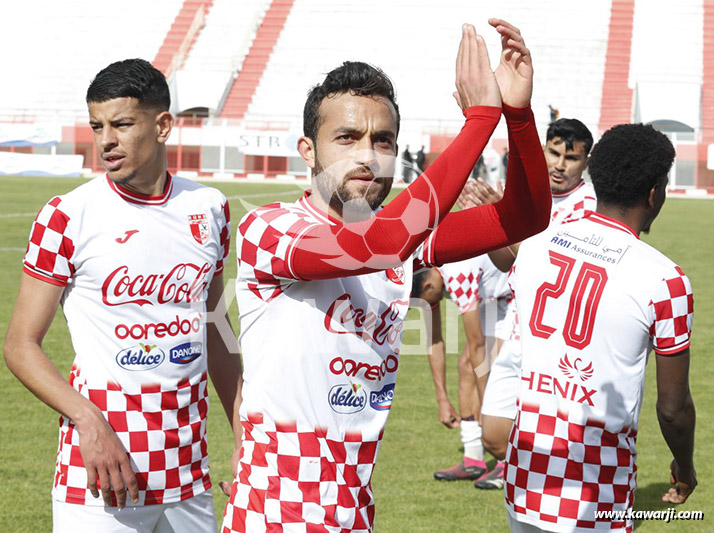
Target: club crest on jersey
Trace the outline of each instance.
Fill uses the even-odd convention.
[[[205,214],[188,215],[191,234],[196,242],[201,245],[204,245],[208,242],[210,234],[210,227],[207,218]]]
[[[361,384],[350,383],[333,386],[328,393],[328,401],[333,411],[342,414],[352,414],[363,410],[367,402],[367,395]]]
[[[565,376],[571,379],[577,377],[583,382],[588,380],[593,374],[593,367],[592,362],[586,364],[579,358],[575,359],[572,364],[568,358],[567,353],[559,360],[559,368]]]
[[[398,267],[391,269],[386,270],[386,275],[389,280],[398,285],[404,285],[404,270],[403,266],[398,266]]]
[[[121,351],[117,354],[116,359],[117,364],[123,369],[133,371],[141,371],[153,369],[161,364],[165,358],[164,352],[155,345],[152,345],[139,343],[139,346],[128,348]]]

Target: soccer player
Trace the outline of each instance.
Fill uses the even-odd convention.
[[[676,152],[667,137],[650,126],[631,124],[610,128],[593,149],[588,169],[598,198],[597,211],[582,219],[552,227],[522,244],[510,279],[521,320],[522,354],[518,413],[508,447],[505,497],[512,531],[631,531],[632,518],[597,515],[604,511],[626,512],[632,508],[636,483],[635,447],[649,351],[654,347],[657,370],[657,412],[661,431],[672,453],[671,480],[675,486],[662,499],[670,503],[683,503],[697,484],[693,460],[695,412],[688,381],[693,300],[691,284],[681,269],[664,255],[638,239],[641,232],[647,233],[665,201],[667,177]]]
[[[245,434],[237,473],[223,523],[223,531],[306,531],[372,531],[374,506],[370,482],[386,420],[394,397],[402,330],[414,270],[460,260],[526,237],[546,227],[550,205],[546,167],[529,104],[532,88],[531,57],[518,30],[504,21],[490,20],[502,37],[503,51],[497,72],[491,72],[485,43],[472,26],[465,24],[457,59],[456,98],[467,118],[463,130],[426,172],[386,206],[380,208],[391,187],[400,118],[391,83],[383,72],[363,63],[345,62],[309,93],[304,112],[304,134],[297,147],[314,174],[314,190],[293,204],[271,204],[248,213],[239,224],[237,236],[238,271],[237,292],[246,378],[240,412]],[[449,213],[479,155],[501,116],[501,100],[512,140],[510,186],[500,203],[464,212]]]
[[[96,146],[107,173],[47,203],[38,214],[31,231],[19,291],[3,350],[8,367],[31,392],[61,414],[53,498],[54,532],[141,531],[214,532],[216,524],[211,495],[206,444],[207,371],[231,422],[240,400],[241,370],[236,341],[224,311],[222,270],[229,249],[230,225],[228,205],[221,192],[166,173],[166,143],[172,127],[168,86],[162,74],[145,61],[136,59],[115,62],[99,72],[88,88],[86,98]],[[42,349],[42,341],[61,302],[75,354],[68,384]],[[240,441],[240,423],[236,421],[236,447]],[[209,311],[215,323],[206,325]]]
[[[596,209],[596,197],[591,185],[585,182],[582,176],[587,167],[588,157],[593,144],[592,134],[582,122],[576,119],[560,119],[550,125],[547,131],[544,151],[548,169],[552,197],[551,226],[578,219]],[[509,339],[505,342],[491,368],[481,410],[484,446],[497,458],[503,459],[516,410],[517,395],[520,372],[519,368],[520,354],[519,324],[515,304],[504,321],[510,334]],[[495,191],[484,182],[468,183],[459,203],[469,202],[472,206],[498,201],[502,195],[501,191]],[[491,472],[487,473],[475,483],[476,488],[487,489],[502,489],[504,464],[500,461]],[[511,267],[518,252],[519,244],[490,253],[489,255],[501,270],[506,271]]]
[[[459,424],[464,453],[463,459],[456,466],[434,472],[435,479],[448,481],[463,480],[476,480],[486,472],[479,415],[487,376],[488,358],[487,350],[499,343],[495,339],[505,316],[505,305],[510,295],[506,274],[495,268],[487,254],[462,261],[443,265],[437,269],[449,294],[459,308],[466,336],[466,344],[458,362],[459,380]],[[437,344],[441,337],[439,316],[438,332],[436,324],[432,324],[433,337],[430,349],[430,363],[440,409],[440,417],[443,417],[444,407],[451,405],[446,394],[443,350]],[[431,321],[438,320],[435,312]]]

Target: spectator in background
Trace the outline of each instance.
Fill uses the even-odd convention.
[[[414,159],[409,149],[409,145],[407,145],[401,157],[402,161],[402,165],[403,181],[408,184],[412,182],[416,173],[413,166]]]
[[[560,116],[559,109],[555,108],[549,104],[548,107],[549,107],[550,115],[550,122],[552,123],[558,120]]]
[[[420,149],[417,153],[415,161],[417,167],[417,171],[421,173],[425,170],[426,154],[425,156],[424,148],[423,144]]]

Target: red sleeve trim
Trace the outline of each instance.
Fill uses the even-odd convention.
[[[677,356],[682,355],[682,351],[683,352],[690,347],[690,340],[676,347],[664,349],[659,349],[655,347],[654,350],[658,355],[667,356]]]
[[[23,265],[23,271],[30,276],[37,279],[56,286],[66,287],[68,282],[59,280],[33,270],[27,265]]]

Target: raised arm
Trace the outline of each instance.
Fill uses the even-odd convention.
[[[127,489],[133,502],[138,502],[138,485],[122,444],[112,428],[97,407],[73,388],[52,363],[42,349],[42,341],[54,318],[64,287],[45,282],[23,273],[14,311],[9,325],[4,347],[4,357],[9,370],[39,399],[75,423],[79,436],[80,451],[87,473],[88,488],[95,498],[99,496],[97,479],[101,486],[101,494],[106,505],[112,505],[112,491],[114,491],[119,509],[125,506]]]
[[[535,126],[534,118],[529,105],[532,92],[533,71],[530,53],[518,29],[499,19],[490,19],[489,23],[497,29],[502,39],[502,51],[500,64],[495,73],[501,92],[509,134],[509,157],[506,189],[502,199],[496,203],[469,209],[448,215],[434,234],[433,241],[434,254],[437,265],[460,260],[493,250],[524,239],[545,229],[548,225],[551,203],[547,167]]]

